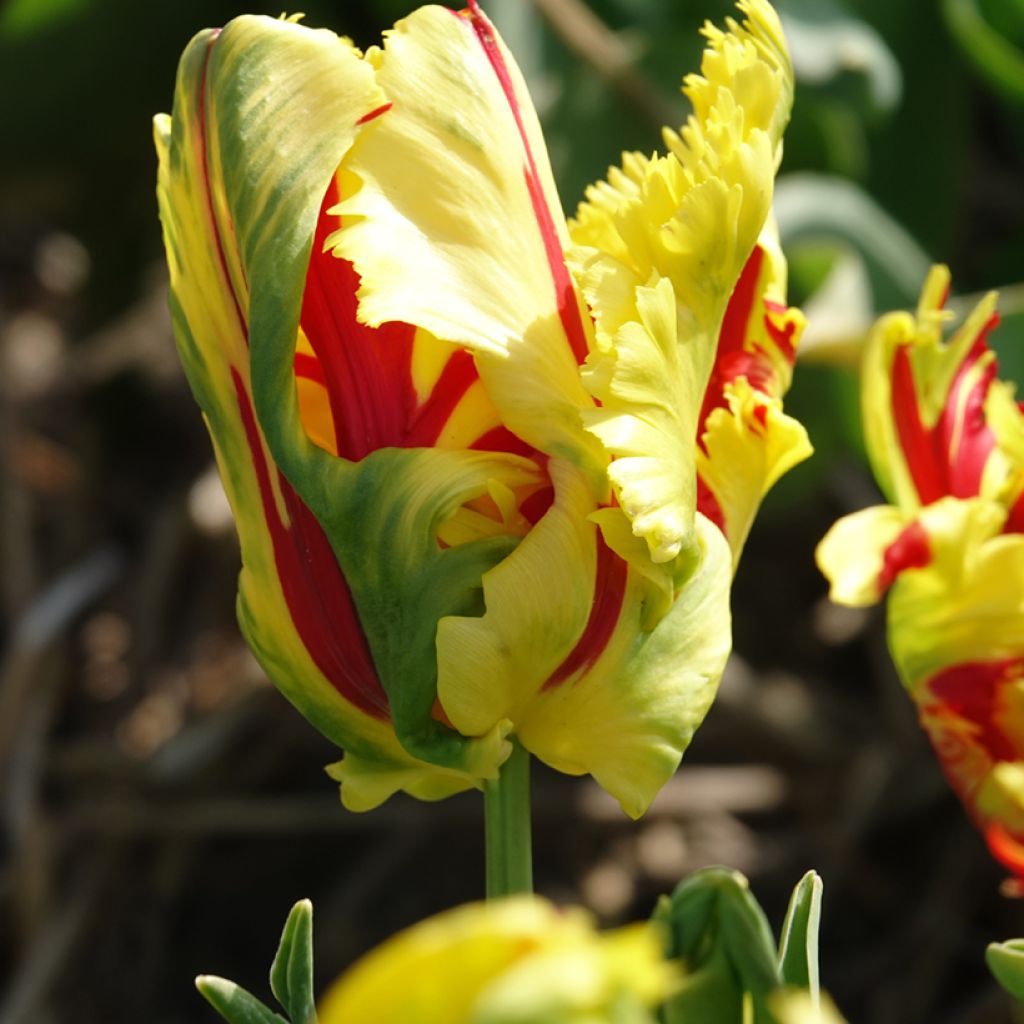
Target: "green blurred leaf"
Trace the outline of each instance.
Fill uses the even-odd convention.
[[[794,889],[780,935],[779,946],[779,967],[783,980],[786,984],[808,990],[815,1004],[819,998],[820,988],[818,954],[818,937],[821,913],[822,883],[820,876],[812,870],[805,875]]]
[[[999,326],[990,337],[990,342],[998,357],[1001,379],[1017,382],[1019,393],[1024,382],[1024,313],[1019,312],[1002,316]],[[1005,308],[1001,291],[1000,312]],[[1024,397],[1021,393],[1017,397]]]
[[[268,1008],[244,989],[232,982],[222,978],[204,975],[197,978],[195,983],[199,992],[229,1024],[288,1024],[285,1020]]]
[[[841,247],[855,250],[863,261],[871,287],[875,308],[881,310],[916,305],[917,297],[931,261],[926,253],[903,227],[862,190],[848,181],[827,176],[806,173],[789,175],[778,181],[775,193],[775,206],[783,245],[788,248],[803,242],[823,243],[832,242]]]
[[[30,34],[36,31],[47,28],[88,7],[88,0],[10,0],[0,11],[0,36],[11,38]]]
[[[949,32],[976,69],[984,76],[991,86],[1005,97],[1018,103],[1024,103],[1024,53],[1000,31],[988,23],[975,0],[942,0],[942,10]]]
[[[778,4],[798,81],[803,85],[820,86],[835,82],[844,76],[852,75],[864,81],[866,97],[873,108],[883,113],[898,106],[902,93],[902,77],[897,60],[880,35],[868,24],[852,16],[846,5],[836,0],[779,0]]]
[[[316,1024],[316,1014],[313,990],[313,954],[312,903],[307,899],[296,903],[290,912],[282,932],[281,940],[270,971],[270,986],[277,1000],[287,1011],[293,1024]]]
[[[986,962],[991,972],[1001,987],[1017,1000],[1024,1002],[1024,939],[1013,939],[1002,942],[989,944],[986,950]]]

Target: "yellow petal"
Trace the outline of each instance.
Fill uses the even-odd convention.
[[[622,562],[628,526],[620,509],[595,510],[584,478],[571,464],[552,460],[550,467],[556,490],[555,504],[508,558],[484,575],[485,615],[443,619],[438,628],[439,697],[446,712],[459,731],[476,735],[507,719],[526,748],[556,769],[573,774],[590,773],[634,816],[639,816],[675,768],[711,702],[729,650],[729,552],[720,532],[701,516],[698,551],[673,593],[672,574],[646,561],[646,573]]]
[[[376,79],[394,106],[369,126],[344,164],[353,192],[338,208],[344,226],[330,240],[337,254],[352,261],[361,275],[360,318],[371,325],[396,320],[421,326],[439,337],[474,350],[483,382],[505,425],[537,449],[604,468],[597,444],[582,431],[577,410],[591,403],[579,380],[578,363],[586,356],[590,327],[561,254],[568,238],[535,114],[515,62],[482,14],[476,8],[461,17],[439,7],[426,7],[396,24],[377,59]]]
[[[439,699],[453,725],[466,735],[479,735],[504,718],[520,723],[539,690],[573,648],[586,625],[593,599],[596,557],[596,528],[587,518],[595,507],[584,477],[569,463],[553,459],[549,466],[555,488],[555,502],[510,556],[483,575],[485,614],[479,617],[450,617],[440,620],[437,633]]]
[[[571,774],[590,773],[622,806],[631,817],[639,817],[674,771],[713,700],[731,645],[731,620],[729,611],[730,551],[720,531],[701,515],[697,515],[697,553],[669,611],[650,629],[645,628],[647,605],[660,599],[657,587],[630,566],[616,628],[586,674],[541,691],[531,705],[529,717],[515,726],[522,744],[556,769]]]
[[[830,583],[830,599],[836,603],[854,607],[870,605],[878,601],[887,589],[883,579],[886,552],[905,529],[907,522],[902,513],[892,506],[875,506],[846,516],[837,521],[818,545],[815,556],[818,566]]]
[[[763,497],[779,478],[813,452],[805,428],[797,421],[783,412],[779,400],[767,400],[753,389],[744,377],[725,387],[726,408],[716,408],[705,422],[701,448],[697,451],[697,472],[713,496],[722,518],[721,525],[732,548],[734,569]]]
[[[607,471],[619,503],[632,522],[634,533],[647,539],[653,562],[672,561],[691,538],[693,512],[696,506],[695,440],[703,391],[714,352],[679,337],[678,308],[671,280],[662,278],[652,287],[638,286],[634,291],[632,316],[619,326],[608,350],[589,362],[583,378],[602,406],[584,413],[584,423],[614,458]],[[594,295],[595,315],[599,317],[604,306]]]
[[[646,159],[634,153],[624,157],[622,169],[610,172],[608,181],[590,189],[570,228],[575,247],[570,257],[595,321],[596,343],[587,364],[584,382],[600,403],[599,411],[585,413],[584,421],[613,459],[609,474],[619,502],[632,520],[634,532],[648,541],[651,559],[667,562],[692,543],[696,502],[694,452],[698,411],[712,370],[720,328],[734,287],[768,218],[781,137],[792,100],[792,72],[777,18],[768,3],[744,0],[738,7],[747,17],[741,26],[730,20],[727,33],[707,26],[709,42],[702,64],[703,76],[688,76],[684,88],[695,110],[681,134],[665,132],[671,154]]]
[[[889,605],[889,638],[894,660],[912,693],[935,673],[950,666],[969,662],[997,660],[1017,656],[1024,650],[1024,534],[1000,534],[1007,514],[999,504],[981,499],[965,501],[947,498],[921,511],[920,520],[926,532],[933,557],[927,569],[902,575],[893,589]]]

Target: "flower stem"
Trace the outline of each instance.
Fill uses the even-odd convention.
[[[513,739],[513,752],[501,767],[498,779],[484,783],[486,870],[486,893],[488,900],[514,894],[532,892],[532,862],[530,796],[530,754]]]

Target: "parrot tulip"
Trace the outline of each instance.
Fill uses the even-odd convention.
[[[785,268],[769,210],[792,93],[792,71],[776,14],[765,0],[739,0],[743,22],[708,28],[702,72],[684,81],[694,112],[680,132],[666,131],[667,155],[626,154],[567,223],[558,200],[535,112],[513,59],[475,2],[462,12],[425,6],[396,24],[380,47],[361,52],[345,39],[286,20],[246,16],[195,37],[181,58],[172,117],[157,116],[158,194],[171,276],[171,307],[181,359],[208,426],[241,541],[239,620],[252,649],[284,695],[345,753],[333,771],[349,808],[372,808],[398,789],[432,800],[495,777],[515,738],[529,751],[564,773],[590,773],[635,817],[674,770],[712,699],[730,647],[729,589],[733,568],[761,496],[780,474],[810,451],[803,430],[781,410],[803,318],[785,305]]]
[[[832,599],[851,606],[872,604],[888,592],[888,634],[894,661],[949,781],[986,838],[994,856],[1020,878],[1024,878],[1024,502],[1024,417],[1009,385],[997,379],[997,364],[985,338],[998,322],[995,293],[986,296],[948,341],[943,339],[944,304],[951,280],[945,267],[935,267],[926,282],[916,315],[894,313],[879,321],[866,342],[862,391],[865,436],[876,477],[892,504],[865,509],[838,521],[818,548],[818,563],[830,580]]]

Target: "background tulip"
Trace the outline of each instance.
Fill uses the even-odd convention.
[[[880,484],[895,503],[866,509],[840,520],[820,544],[817,560],[832,584],[832,600],[854,605],[870,604],[890,590],[888,613],[889,643],[896,665],[950,782],[985,835],[993,854],[1020,877],[1024,873],[1024,738],[1020,726],[1024,675],[1024,415],[1014,402],[1010,386],[996,380],[997,366],[985,338],[997,321],[994,293],[985,297],[948,341],[941,336],[950,275],[944,267],[935,267],[926,282],[916,316],[896,313],[882,319],[871,332],[864,355],[863,415],[870,456]]]

